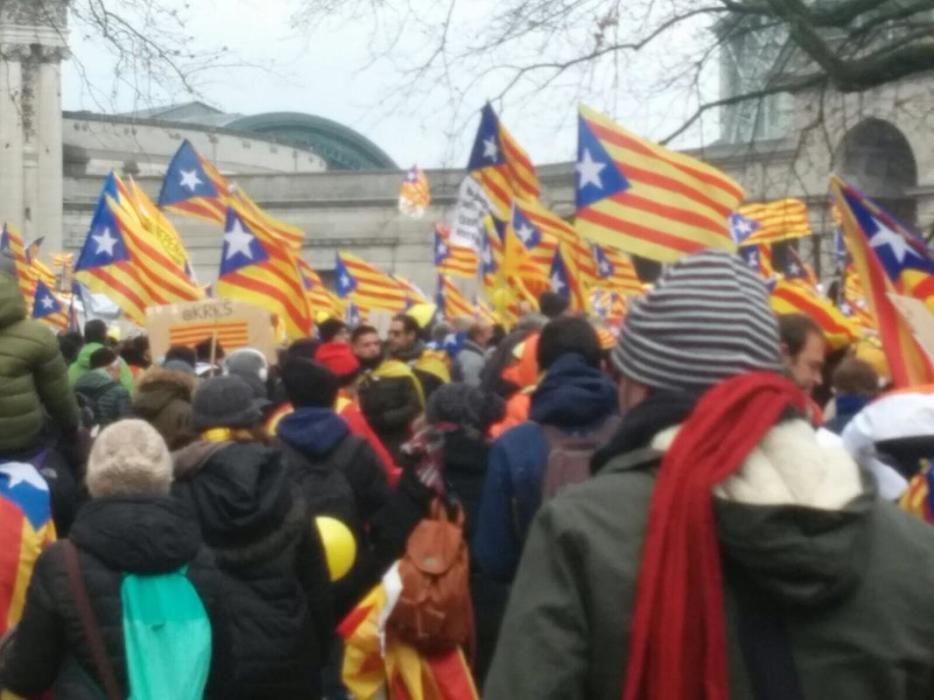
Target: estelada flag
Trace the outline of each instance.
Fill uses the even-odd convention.
[[[406,174],[400,187],[398,206],[400,212],[407,216],[417,219],[421,219],[431,201],[430,187],[426,175],[416,164]]]
[[[339,252],[336,257],[335,270],[336,289],[338,297],[354,302],[359,308],[367,310],[380,309],[392,312],[400,312],[406,308],[407,294],[400,284],[390,276],[357,256],[344,252]]]
[[[539,195],[539,182],[534,166],[526,153],[503,126],[488,102],[481,111],[481,119],[468,163],[467,170],[480,184],[490,201],[494,214],[505,220],[508,215],[514,199],[536,200]]]
[[[766,202],[743,205],[728,217],[731,233],[736,243],[743,246],[769,244],[812,235],[806,205],[800,199],[788,198]]]
[[[857,271],[871,309],[877,322],[880,339],[887,358],[895,386],[899,388],[934,382],[934,368],[930,359],[914,337],[907,323],[889,299],[888,294],[897,291],[890,278],[893,272],[898,272],[904,263],[918,260],[925,264],[923,256],[913,251],[907,240],[894,230],[887,219],[881,216],[881,212],[857,191],[834,176],[831,180],[831,193],[842,217],[842,226],[853,265]]]
[[[578,155],[576,167],[576,229],[587,239],[651,259],[666,262],[709,248],[734,251],[736,247],[730,234],[728,218],[735,210],[744,196],[742,188],[721,171],[692,157],[672,151],[634,135],[599,113],[584,106],[580,109]]]

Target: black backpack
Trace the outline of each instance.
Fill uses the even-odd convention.
[[[297,450],[283,441],[283,451],[292,481],[299,486],[309,512],[314,516],[321,515],[334,517],[348,525],[351,529],[359,532],[362,525],[356,505],[355,495],[350,482],[344,472],[344,466],[352,461],[363,448],[366,440],[349,433],[331,452],[319,461]]]

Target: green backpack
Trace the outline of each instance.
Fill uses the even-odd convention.
[[[202,698],[208,678],[212,651],[210,623],[200,598],[186,575],[187,566],[175,572],[156,575],[127,574],[121,585],[124,643],[131,700],[194,700]]]

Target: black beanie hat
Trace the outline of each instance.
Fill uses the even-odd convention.
[[[288,398],[294,407],[312,407],[333,408],[339,389],[338,378],[323,365],[307,358],[297,357],[289,357],[283,366],[281,372],[281,376]]]

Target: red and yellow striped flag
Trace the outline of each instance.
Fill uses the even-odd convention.
[[[464,295],[452,280],[440,273],[437,281],[436,304],[443,317],[449,321],[459,317],[475,317],[477,308]]]
[[[825,297],[821,295],[807,282],[799,279],[782,279],[776,281],[770,295],[770,305],[774,312],[780,315],[798,313],[808,316],[820,326],[830,346],[834,349],[842,348],[858,339],[860,335],[859,328]]]
[[[691,253],[710,248],[734,251],[735,247],[728,226],[728,218],[743,198],[743,190],[736,182],[715,168],[691,157],[667,149],[635,136],[604,116],[586,107],[581,107],[576,182],[577,230],[589,240],[658,261],[669,262]]]
[[[596,282],[600,287],[612,290],[626,296],[643,294],[643,287],[630,257],[624,253],[609,247],[592,244],[593,258],[595,262]]]
[[[536,171],[529,157],[503,126],[488,102],[482,109],[480,123],[467,168],[468,173],[477,180],[490,200],[495,215],[506,220],[514,199],[534,200],[538,198],[540,189]]]
[[[812,234],[806,205],[800,199],[788,198],[768,202],[743,205],[729,218],[732,235],[738,244],[744,246],[771,244],[787,240],[805,237]]]
[[[27,261],[25,253],[25,248],[21,234],[8,224],[4,224],[0,237],[0,251],[9,258],[13,260],[14,266],[14,271],[19,289],[27,305],[27,313],[31,308],[31,304],[35,294],[36,278]]]
[[[340,319],[344,313],[344,306],[334,293],[326,287],[318,274],[307,261],[299,257],[297,263],[312,315],[316,323],[328,318]]]
[[[434,261],[437,273],[467,278],[472,278],[476,277],[478,266],[478,253],[471,248],[453,243],[451,239],[449,229],[442,224],[436,224],[434,234]]]
[[[343,252],[337,254],[335,269],[336,290],[339,298],[353,301],[360,310],[382,309],[392,312],[400,312],[405,309],[407,296],[406,290],[393,278],[355,255]]]

